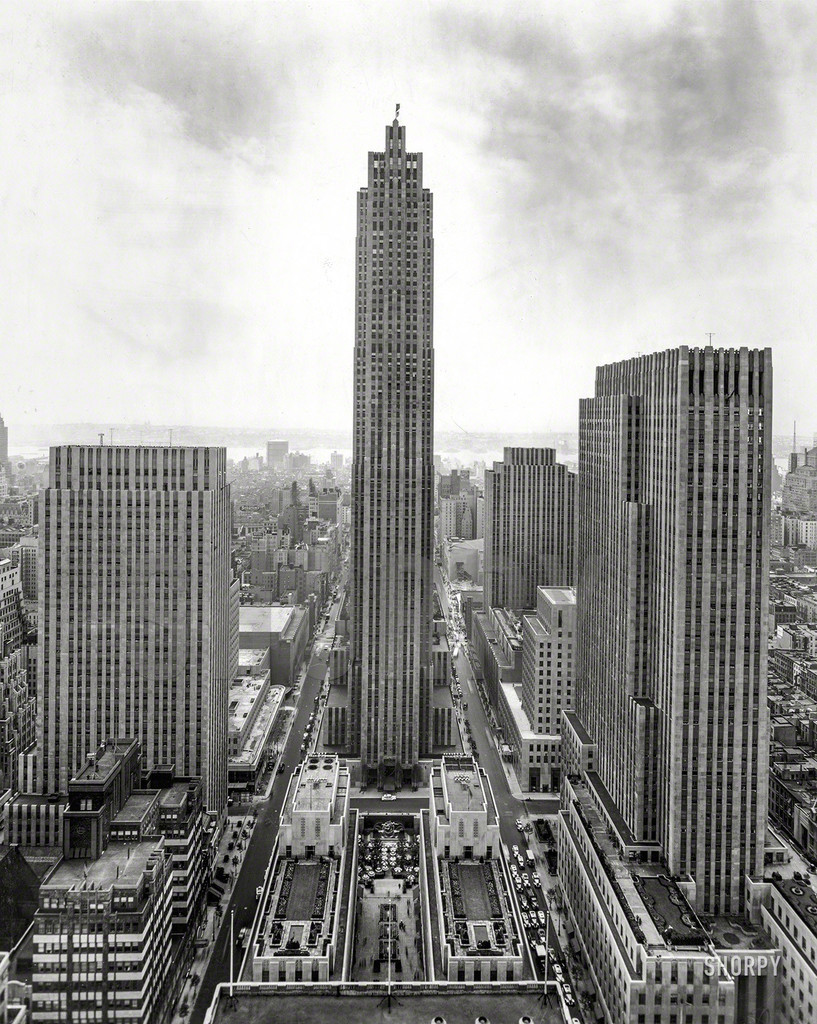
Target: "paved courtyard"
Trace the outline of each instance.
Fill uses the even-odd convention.
[[[402,980],[423,980],[421,956],[417,948],[416,914],[414,905],[419,896],[416,888],[403,895],[401,884],[392,879],[375,880],[375,893],[363,895],[358,903],[353,970],[352,975],[355,981],[372,980],[385,981],[389,972],[387,948],[390,935],[392,944],[392,978]],[[389,907],[394,907],[390,927],[388,921]]]

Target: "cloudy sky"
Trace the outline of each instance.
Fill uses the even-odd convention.
[[[351,427],[355,191],[365,183],[367,151],[379,148],[398,101],[410,148],[424,151],[425,182],[435,194],[436,428],[443,430],[570,430],[576,423],[578,398],[592,393],[595,364],[683,343],[773,346],[777,432],[817,430],[817,223],[817,7],[812,3],[615,1],[600,3],[334,3],[4,5],[0,34],[0,331],[0,409],[7,422],[171,422],[208,425]]]

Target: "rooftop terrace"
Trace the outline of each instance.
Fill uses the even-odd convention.
[[[294,793],[292,810],[297,811],[317,809],[331,802],[339,772],[339,760],[334,757],[323,757],[319,756],[309,758],[304,765]]]
[[[442,770],[444,774],[447,794],[452,810],[479,810],[485,808],[485,797],[478,771],[470,758],[445,758],[442,762]]]

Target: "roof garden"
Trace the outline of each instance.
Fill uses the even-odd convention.
[[[326,955],[333,925],[339,878],[340,860],[325,857],[318,861],[296,861],[291,858],[277,858],[272,883],[268,891],[255,948],[255,957],[310,956],[314,957]]]
[[[521,955],[520,943],[504,887],[498,860],[492,860],[481,862],[456,862],[442,858],[438,862],[442,898],[444,938],[453,956],[516,957]]]
[[[817,935],[817,894],[808,882],[802,879],[788,879],[776,880],[772,883],[789,904],[793,907],[812,934]]]

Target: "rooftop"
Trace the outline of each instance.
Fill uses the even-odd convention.
[[[321,956],[325,954],[330,935],[339,888],[334,881],[340,865],[339,861],[327,858],[317,862],[295,862],[292,858],[277,857],[272,882],[267,895],[254,952],[255,957],[295,956],[300,955]]]
[[[159,790],[142,790],[133,791],[122,808],[113,819],[116,824],[121,824],[129,822],[141,822],[146,818],[158,799],[159,795]]]
[[[480,810],[485,808],[485,798],[480,776],[471,758],[443,758],[441,769],[445,777],[446,791],[452,810]]]
[[[503,882],[499,862],[494,859],[480,863],[463,861],[458,863],[442,857],[438,862],[443,899],[442,941],[449,945],[453,956],[514,957],[521,955],[521,944]]]
[[[531,741],[539,735],[531,728],[531,724],[522,706],[520,694],[522,684],[504,683],[499,683],[505,703],[514,721],[520,735],[521,739]]]
[[[323,805],[331,803],[339,771],[339,759],[335,756],[312,756],[304,764],[294,792],[292,812],[310,809],[318,809]]]
[[[265,649],[239,648],[239,668],[257,668],[264,660],[267,653]]]
[[[183,806],[190,791],[190,787],[188,782],[174,782],[171,786],[163,788],[160,792],[160,802],[162,806],[170,808]]]
[[[295,610],[295,606],[289,605],[266,606],[244,605],[240,607],[240,631],[246,633],[282,633],[287,626]]]
[[[118,739],[108,741],[103,752],[90,755],[85,764],[71,781],[79,781],[102,780],[120,763],[121,757],[129,751],[137,741],[132,739]]]
[[[244,725],[244,721],[250,714],[257,699],[263,695],[269,680],[269,671],[262,676],[243,676],[231,681],[228,696],[228,708],[229,730],[233,732],[240,732]]]
[[[267,692],[250,731],[244,739],[242,748],[239,752],[231,754],[229,760],[231,766],[239,766],[243,764],[254,764],[261,755],[270,730],[283,700],[285,687],[280,685],[270,686]],[[233,732],[240,732],[240,725],[233,726],[232,717],[229,728]]]
[[[538,587],[538,591],[547,597],[549,602],[553,604],[566,605],[576,605],[576,596],[574,588],[546,587]]]
[[[498,982],[492,991],[484,991],[488,986],[484,982],[479,993],[466,984],[438,986],[433,990],[426,986],[395,986],[395,996],[389,1003],[386,999],[386,985],[376,986],[369,982],[358,990],[352,985],[345,986],[344,997],[331,1000],[331,1018],[334,1024],[428,1024],[438,1015],[442,1015],[448,1024],[471,1024],[482,1015],[495,1024],[516,1024],[525,1015],[535,1024],[556,1024],[563,1020],[558,1006],[542,1006],[541,985],[524,988]],[[311,992],[293,992],[287,988],[271,989],[269,995],[237,996],[231,1004],[224,985],[213,1018],[213,1024],[277,1024],[282,1021],[304,1024],[325,1024],[327,1017],[327,999],[335,990],[322,987]]]
[[[160,838],[133,843],[111,842],[99,858],[91,862],[80,860],[62,860],[42,889],[54,888],[75,890],[86,889],[108,889],[115,884],[121,887],[136,886],[140,880],[152,855],[162,848],[164,841]]]
[[[761,929],[737,918],[722,917],[701,919],[689,904],[680,884],[671,879],[665,866],[657,863],[642,863],[625,859],[619,846],[608,831],[607,823],[597,810],[588,787],[584,783],[570,782],[578,812],[591,839],[591,844],[599,855],[638,940],[651,949],[680,948],[705,951],[711,943],[722,949],[768,948],[768,938]],[[567,827],[573,828],[569,815],[565,817]]]

